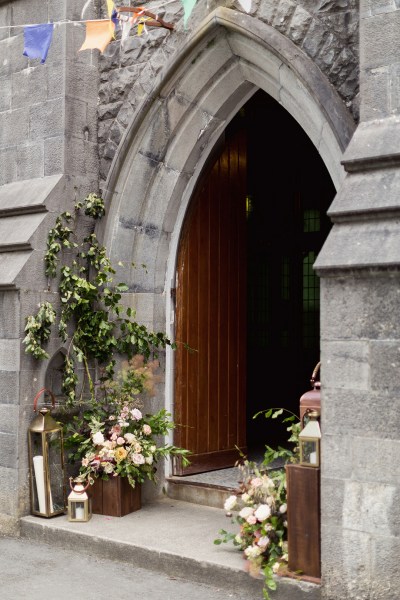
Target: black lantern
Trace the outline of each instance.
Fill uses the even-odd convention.
[[[65,512],[64,458],[63,451],[63,439],[62,428],[51,416],[49,408],[42,406],[30,426],[28,432],[30,479],[31,487],[31,514],[46,517],[56,516]],[[39,391],[34,400],[34,411],[37,411],[37,402],[41,394],[48,392],[52,400],[53,409],[55,405],[55,398],[51,391],[44,388]]]

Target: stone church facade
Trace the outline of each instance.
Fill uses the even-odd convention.
[[[147,273],[121,266],[119,275],[131,286],[125,301],[135,308],[140,322],[173,335],[174,305],[171,298],[180,233],[194,189],[216,143],[230,121],[259,88],[290,113],[314,144],[335,186],[336,196],[328,212],[334,224],[315,265],[321,282],[322,427],[323,431],[321,489],[322,596],[327,599],[394,600],[400,596],[399,556],[400,552],[400,413],[399,408],[400,368],[400,243],[399,216],[400,164],[399,141],[400,123],[400,2],[389,0],[254,0],[249,15],[235,2],[198,2],[185,30],[180,2],[166,4],[163,19],[177,24],[173,33],[157,28],[144,37],[131,37],[123,50],[116,39],[99,58],[98,51],[77,52],[84,38],[83,27],[59,24],[45,65],[22,56],[23,31],[13,25],[80,19],[84,0],[0,0],[0,331],[0,533],[18,533],[18,519],[29,511],[26,431],[31,420],[33,395],[46,381],[46,366],[25,355],[22,343],[26,315],[32,314],[40,300],[58,301],[43,273],[43,256],[47,232],[56,216],[90,191],[100,191],[108,206],[107,218],[99,232],[115,264],[146,264]],[[157,401],[174,411],[174,353],[166,353],[165,386]],[[94,0],[85,18],[100,16],[101,3]],[[49,355],[59,351],[59,341],[50,339]]]

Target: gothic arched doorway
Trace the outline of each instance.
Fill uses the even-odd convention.
[[[336,191],[320,155],[296,121],[274,100],[259,90],[247,103],[232,121],[204,171],[191,202],[182,231],[177,262],[176,339],[187,343],[193,350],[177,349],[175,387],[175,420],[178,424],[174,441],[193,452],[192,463],[186,474],[231,466],[238,456],[237,447],[258,454],[266,445],[283,441],[284,431],[252,416],[259,410],[277,406],[297,411],[299,397],[307,388],[309,377],[319,357],[319,281],[311,268],[330,228],[326,212]]]

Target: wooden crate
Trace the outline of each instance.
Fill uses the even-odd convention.
[[[289,569],[294,572],[316,578],[321,578],[320,556],[321,552],[320,547],[320,469],[313,468],[297,465],[287,465],[286,469],[287,477],[287,501]]]
[[[94,485],[89,488],[92,501],[92,510],[93,514],[121,517],[137,510],[141,509],[141,488],[140,484],[136,484],[135,488],[132,488],[127,477],[110,477],[108,480],[96,479]]]

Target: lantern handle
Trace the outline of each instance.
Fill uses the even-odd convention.
[[[73,477],[70,477],[69,479],[69,483],[71,491],[73,491],[78,494],[83,494],[88,488],[90,484],[89,480],[85,488],[84,489],[79,491],[74,488],[71,483],[73,481]]]
[[[52,403],[52,407],[55,408],[55,397],[51,390],[50,390],[46,388],[42,388],[36,395],[33,402],[33,408],[36,413],[37,407],[37,402],[41,394],[45,392],[48,392],[51,397]]]
[[[316,381],[317,375],[319,371],[321,364],[319,361],[313,371],[310,382],[313,388]]]

